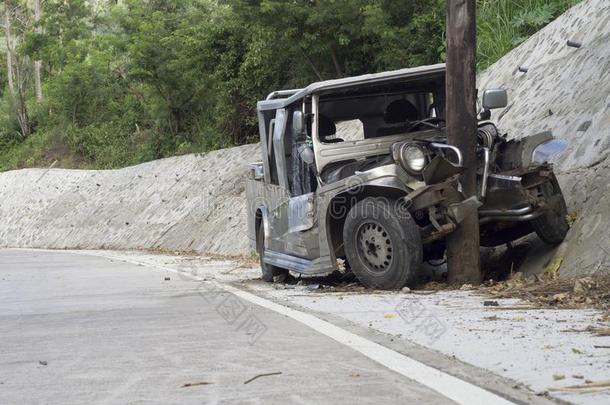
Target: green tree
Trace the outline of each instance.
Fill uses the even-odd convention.
[[[273,90],[300,87],[315,81],[441,62],[444,58],[445,0],[127,0],[121,1],[45,0],[39,22],[24,0],[5,1],[10,24],[5,24],[6,74],[0,76],[4,102],[0,107],[0,168],[49,163],[63,154],[69,164],[97,167],[115,167],[180,153],[196,152],[258,140],[256,102]],[[478,0],[478,55],[480,68],[486,67],[573,4],[577,0]],[[41,60],[43,100],[36,103],[33,77],[36,60]]]

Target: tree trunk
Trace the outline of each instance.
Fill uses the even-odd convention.
[[[8,85],[10,93],[14,94],[15,90],[14,86],[13,59],[12,35],[11,28],[11,10],[12,6],[11,2],[7,0],[5,3],[5,37],[6,43],[7,73]]]
[[[31,130],[26,102],[27,98],[28,78],[30,65],[27,57],[15,53],[15,45],[17,39],[13,36],[12,23],[15,14],[18,19],[19,7],[9,0],[5,0],[5,32],[7,52],[7,72],[9,89],[11,102],[14,103],[15,113],[20,126],[21,134],[23,138],[27,138],[30,134]]]
[[[477,195],[476,170],[477,166],[476,149],[476,83],[475,60],[476,38],[475,12],[476,0],[447,0],[447,11],[446,112],[448,143],[459,148],[462,153],[465,170],[459,179],[465,199]],[[451,284],[479,283],[482,278],[480,267],[480,239],[477,207],[469,209],[464,220],[458,226],[455,232],[449,235],[447,243],[448,279]]]
[[[25,89],[20,89],[18,96],[17,107],[18,120],[23,138],[27,138],[30,135],[31,131],[28,112],[27,107]]]
[[[31,131],[27,106],[28,77],[30,72],[28,70],[30,66],[29,59],[21,57],[16,59],[17,62],[14,67],[16,90],[17,90],[14,96],[18,121],[21,129],[22,137],[26,138],[30,135]]]
[[[343,74],[341,66],[335,50],[331,45],[330,51],[332,60],[336,71],[337,77],[338,78],[339,78],[343,77]]]
[[[320,72],[316,67],[309,56],[304,49],[301,48],[301,51],[309,65],[318,79],[319,80],[321,81],[324,80],[323,77]]]
[[[178,133],[181,128],[181,123],[182,119],[181,110],[176,108],[170,107],[170,114],[169,121],[170,131],[173,135],[178,134]]]
[[[42,101],[43,97],[42,91],[41,76],[41,71],[42,61],[36,60],[34,63],[34,70],[35,92],[37,101]],[[35,31],[39,34],[42,32],[42,28],[39,24],[41,16],[40,0],[34,0],[34,17],[36,25]]]

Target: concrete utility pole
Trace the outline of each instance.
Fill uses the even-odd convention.
[[[446,28],[447,34],[446,69],[446,112],[448,143],[457,147],[462,151],[465,170],[460,178],[463,192],[466,198],[477,195],[476,169],[477,165],[476,154],[476,133],[477,129],[476,108],[476,67],[475,63],[476,41],[476,0],[447,0],[447,15]],[[480,239],[477,207],[470,207],[464,219],[447,239],[448,281],[453,284],[478,283],[482,280],[480,265]]]

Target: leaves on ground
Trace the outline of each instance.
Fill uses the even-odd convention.
[[[603,310],[610,310],[610,276],[604,275],[579,278],[557,278],[553,273],[525,278],[521,273],[516,273],[514,276],[503,282],[489,282],[479,288],[478,292],[498,298],[515,298],[522,299],[540,307],[567,308],[595,308]],[[605,314],[606,321],[609,316]]]

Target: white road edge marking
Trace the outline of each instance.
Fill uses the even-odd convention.
[[[268,300],[253,294],[217,281],[215,285],[249,302],[293,319],[334,340],[358,352],[389,369],[423,385],[435,391],[459,404],[468,405],[515,405],[515,403],[482,388],[465,381],[355,334],[314,316]],[[172,268],[131,259],[102,252],[95,252],[66,250],[61,252],[96,256],[125,262],[179,274],[197,281],[202,281],[191,275]]]
[[[220,285],[224,289],[241,298],[259,306],[289,317],[311,328],[360,353],[382,365],[443,395],[459,404],[469,405],[482,404],[514,404],[514,403],[486,390],[420,362],[386,347],[357,335],[312,315],[278,304],[253,294],[228,285]]]

